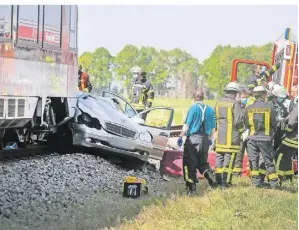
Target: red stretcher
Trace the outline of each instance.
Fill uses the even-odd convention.
[[[167,174],[171,176],[179,177],[183,176],[183,165],[182,167],[183,151],[181,150],[166,150],[164,154],[163,159],[161,163],[161,167],[162,173]],[[246,153],[243,158],[243,162],[241,176],[249,176],[249,170],[248,157]],[[207,161],[212,169],[215,170],[216,158],[216,153],[214,152],[209,152]],[[293,163],[294,173],[297,174],[298,172],[298,163],[294,159]],[[199,179],[203,178],[203,177],[197,170],[197,178]]]
[[[183,167],[182,163],[183,155],[183,151],[181,150],[166,150],[164,154],[161,166],[162,173],[167,174],[171,176],[176,176],[180,177],[183,176]],[[216,158],[216,153],[214,152],[209,152],[207,161],[212,169],[215,170]],[[242,172],[242,176],[248,176],[249,174],[248,161],[247,155],[245,153],[243,160]],[[197,170],[197,178],[199,179],[203,178],[203,177]]]

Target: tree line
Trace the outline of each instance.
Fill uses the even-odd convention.
[[[260,46],[255,45],[244,47],[239,46],[235,47],[228,45],[224,46],[218,45],[213,51],[210,56],[201,63],[197,59],[187,52],[178,48],[171,50],[158,50],[153,47],[148,46],[139,48],[133,45],[127,45],[113,57],[105,47],[96,48],[94,52],[85,52],[80,56],[78,61],[90,76],[93,87],[96,90],[111,88],[111,82],[116,81],[120,83],[122,87],[114,89],[117,93],[126,93],[130,88],[133,80],[130,71],[131,67],[138,66],[143,68],[154,87],[157,95],[171,96],[172,92],[177,97],[188,98],[195,89],[204,85],[206,89],[210,92],[221,94],[226,83],[230,81],[231,68],[233,59],[237,58],[271,62],[272,48],[272,44],[270,43]],[[251,73],[249,68],[246,65],[238,67],[238,79],[245,84],[247,78]]]

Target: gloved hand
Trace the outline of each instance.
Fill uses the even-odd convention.
[[[89,92],[87,87],[86,89],[85,87],[84,92],[88,92],[87,93]]]
[[[177,145],[180,147],[181,147],[183,142],[182,137],[179,137],[177,141]]]
[[[242,133],[241,137],[243,141],[243,142],[248,138],[249,134],[249,129],[248,129]]]
[[[212,146],[213,144],[213,140],[209,139],[209,146]]]

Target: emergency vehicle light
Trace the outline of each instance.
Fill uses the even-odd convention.
[[[286,28],[285,32],[284,37],[285,40],[289,40],[290,36],[290,28]]]

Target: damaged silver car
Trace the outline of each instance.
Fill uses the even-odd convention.
[[[70,124],[72,132],[73,142],[74,145],[100,149],[106,151],[138,158],[143,161],[148,161],[149,159],[162,160],[166,145],[170,136],[170,132],[174,111],[172,108],[164,107],[154,107],[139,113],[121,96],[104,90],[101,95],[83,93],[78,98],[74,118]]]

